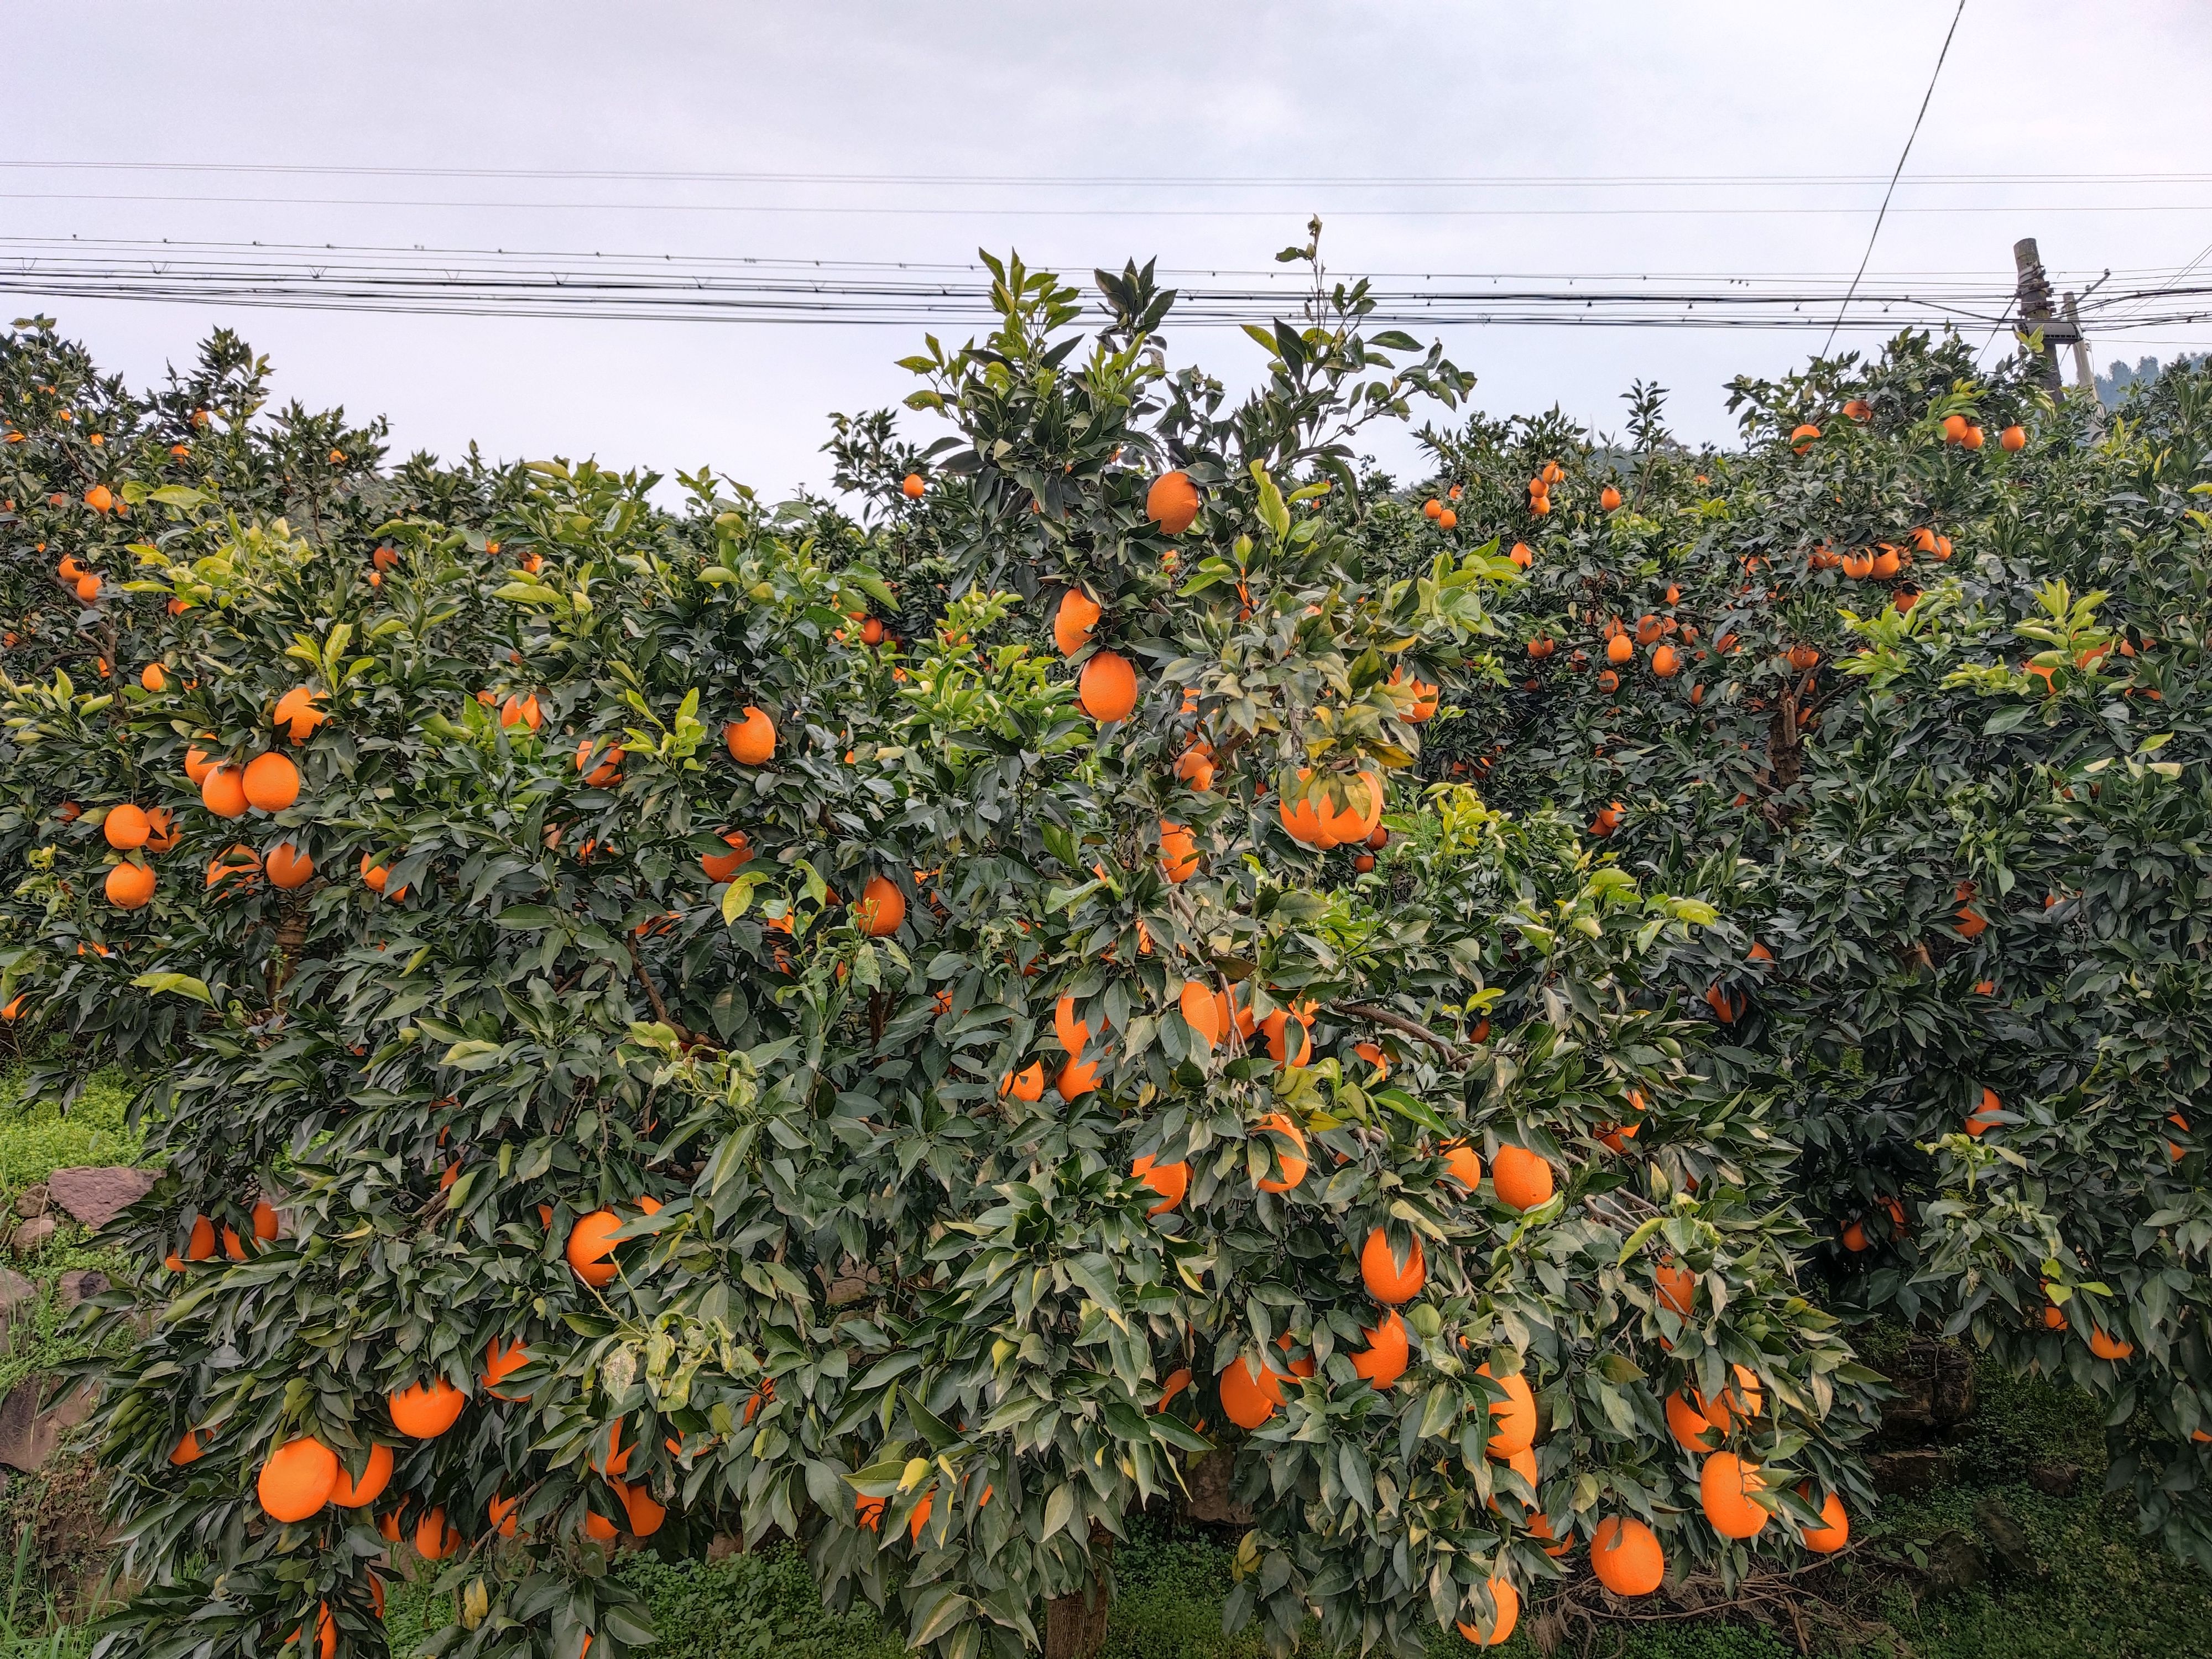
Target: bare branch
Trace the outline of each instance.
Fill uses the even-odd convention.
[[[1467,1058],[1464,1051],[1419,1023],[1378,1007],[1364,1003],[1336,1002],[1327,1005],[1330,1012],[1380,1025],[1428,1044],[1455,1065],[1465,1065]]]

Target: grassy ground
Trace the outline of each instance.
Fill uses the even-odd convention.
[[[1857,1525],[1868,1565],[1807,1608],[1814,1650],[1908,1659],[2170,1659],[2212,1654],[2212,1583],[2136,1536],[2127,1507],[2098,1496],[2106,1453],[2094,1410],[2069,1390],[1982,1370],[1978,1415],[1951,1444],[1957,1483],[1917,1500],[1893,1499]],[[902,1644],[867,1612],[841,1617],[824,1610],[799,1558],[788,1551],[673,1565],[633,1554],[618,1569],[651,1607],[664,1659],[896,1659]],[[0,1550],[31,1529],[33,1548],[14,1561],[13,1589],[0,1622],[0,1659],[76,1659],[86,1646],[69,1596],[97,1577],[98,1476],[88,1462],[64,1457],[37,1477],[16,1476],[0,1501]],[[1117,1589],[1104,1659],[1263,1659],[1254,1635],[1224,1636],[1219,1609],[1231,1582],[1228,1550],[1212,1535],[1144,1529],[1116,1556]],[[49,1105],[25,1104],[15,1078],[0,1073],[0,1206],[58,1166],[138,1161],[143,1143],[123,1125],[125,1085],[114,1075],[96,1079],[64,1118]],[[1680,1623],[1569,1632],[1560,1652],[1619,1659],[1779,1659],[1801,1652],[1790,1630],[1758,1627],[1720,1615]],[[115,1266],[84,1247],[82,1230],[67,1224],[36,1259],[17,1264],[45,1292],[32,1321],[0,1364],[0,1389],[73,1353],[52,1287],[70,1267]],[[2019,1533],[2011,1563],[1993,1551],[1986,1582],[1945,1589],[1916,1565],[1956,1540],[1984,1540],[1993,1504]],[[386,1626],[393,1654],[404,1659],[449,1615],[435,1597],[404,1585],[392,1595]],[[2057,1462],[2081,1468],[2081,1496],[2051,1497],[2027,1484],[2029,1472]],[[1440,1633],[1429,1644],[1433,1659],[1466,1654],[1457,1637]],[[1534,1655],[1527,1616],[1503,1655]]]

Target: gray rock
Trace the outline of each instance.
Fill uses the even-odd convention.
[[[18,1383],[0,1403],[0,1462],[19,1469],[35,1470],[45,1460],[34,1451],[33,1435],[40,1379],[34,1376]]]
[[[26,1188],[19,1194],[13,1204],[16,1214],[27,1218],[46,1214],[49,1201],[48,1188],[45,1183],[36,1183]]]
[[[2074,1497],[2079,1492],[2082,1471],[2079,1464],[2062,1463],[2033,1466],[2027,1472],[2028,1484],[2038,1491],[2054,1497]]]
[[[39,1294],[38,1287],[29,1280],[5,1267],[0,1267],[0,1319],[11,1320],[18,1316],[26,1316],[34,1309]]]
[[[1963,1589],[1980,1584],[1988,1578],[1988,1562],[1978,1543],[1962,1533],[1954,1529],[1944,1532],[1930,1543],[1928,1551],[1927,1576],[1937,1586],[1948,1589]]]
[[[70,1308],[89,1297],[99,1295],[109,1287],[110,1281],[105,1273],[96,1269],[76,1269],[63,1274],[58,1284],[62,1307]]]
[[[1926,1493],[1945,1481],[1950,1461],[1948,1454],[1939,1449],[1929,1448],[1873,1454],[1866,1462],[1877,1493],[1893,1496],[1916,1496]]]
[[[1975,1504],[1974,1515],[1990,1552],[2013,1573],[2024,1577],[2033,1577],[2039,1571],[2027,1536],[1999,1497],[1993,1493],[1985,1496]]]
[[[1897,1396],[1883,1402],[1880,1437],[1887,1443],[1909,1444],[1922,1442],[1971,1418],[1978,1403],[1971,1356],[1961,1343],[1930,1338],[1914,1338],[1887,1368],[1888,1379],[1898,1391]]]
[[[1188,1495],[1183,1510],[1191,1520],[1249,1526],[1255,1518],[1249,1505],[1235,1501],[1231,1490],[1235,1461],[1231,1454],[1218,1450],[1202,1455],[1189,1466],[1186,1475]]]
[[[108,1166],[52,1170],[46,1183],[51,1200],[89,1229],[98,1231],[128,1206],[150,1191],[157,1178],[152,1172],[120,1166]]]
[[[10,1247],[18,1256],[27,1256],[36,1253],[58,1230],[58,1224],[51,1216],[40,1216],[21,1221],[10,1236]]]

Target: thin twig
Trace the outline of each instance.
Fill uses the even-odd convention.
[[[1455,1064],[1465,1064],[1465,1052],[1421,1024],[1372,1005],[1348,1002],[1335,1002],[1327,1005],[1330,1012],[1347,1018],[1361,1019],[1386,1027],[1428,1044]]]
[[[647,972],[633,941],[625,940],[625,944],[637,977],[642,986],[657,1020],[675,1032],[679,1040],[689,1043],[695,1035],[672,1016],[659,992]]]

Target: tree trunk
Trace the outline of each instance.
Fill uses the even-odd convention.
[[[1090,1542],[1096,1567],[1091,1584],[1083,1590],[1048,1600],[1046,1607],[1043,1659],[1091,1659],[1103,1646],[1109,1601],[1109,1582],[1114,1538],[1109,1530],[1094,1522]]]

